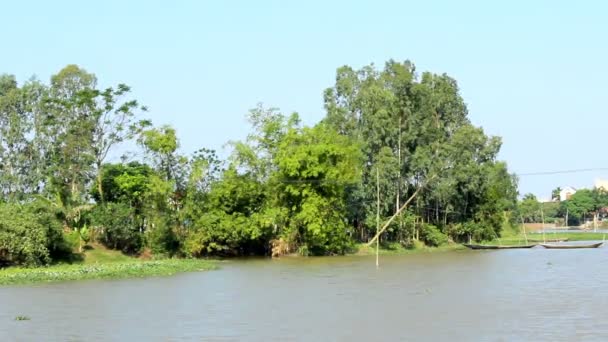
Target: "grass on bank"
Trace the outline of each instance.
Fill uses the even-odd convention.
[[[82,253],[83,257],[83,263],[88,264],[107,263],[124,262],[128,262],[132,261],[137,260],[136,258],[126,255],[119,251],[107,249],[102,245],[97,244],[93,244]]]
[[[100,279],[113,279],[136,278],[152,276],[167,276],[182,272],[201,271],[216,269],[215,263],[207,260],[193,259],[166,259],[147,261],[125,255],[120,252],[106,249],[101,246],[95,246],[82,253],[82,260],[72,264],[60,264],[43,267],[30,268],[12,267],[0,270],[0,285],[12,285],[56,282],[77,280]]]
[[[420,242],[415,242],[411,248],[407,248],[398,243],[381,244],[378,253],[380,255],[400,255],[433,252],[442,252],[458,250],[465,248],[465,247],[459,244],[451,243],[437,247],[429,247]],[[364,243],[356,245],[356,251],[353,255],[359,255],[364,256],[376,254],[376,245],[368,246]]]
[[[546,240],[564,239],[566,238],[570,241],[602,241],[608,234],[588,232],[579,232],[575,233],[571,232],[566,232],[564,233],[545,233],[544,235]],[[483,244],[498,244],[507,246],[514,245],[522,245],[526,243],[525,237],[522,233],[514,235],[505,236]],[[543,242],[543,233],[528,233],[527,235],[528,243],[530,244]]]

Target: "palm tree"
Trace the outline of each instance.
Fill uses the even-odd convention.
[[[556,187],[552,192],[551,199],[554,201],[560,201],[560,194],[562,190],[561,187]]]

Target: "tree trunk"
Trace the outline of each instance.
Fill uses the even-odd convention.
[[[598,231],[597,230],[597,212],[594,212],[593,215],[593,220],[594,232]]]
[[[422,208],[422,213],[420,221],[420,223],[417,228],[416,231],[416,241],[418,241],[420,240],[419,235],[420,237],[420,232],[421,228],[423,228],[425,224],[425,217],[427,214],[427,212],[425,208]]]
[[[76,196],[76,185],[75,176],[72,176],[71,183],[71,198],[73,201]]]
[[[98,162],[97,165],[97,182],[98,190],[100,198],[100,201],[103,205],[104,201],[104,197],[102,183],[102,168],[101,163]]]
[[[364,229],[362,225],[359,225],[360,241],[365,241],[364,236]]]
[[[436,216],[435,221],[436,219],[436,224],[439,223],[439,203],[440,202],[436,201]]]

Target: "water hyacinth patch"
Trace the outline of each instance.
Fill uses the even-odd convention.
[[[127,262],[87,265],[59,265],[47,267],[33,268],[11,268],[0,270],[0,285],[8,285],[42,283],[58,282],[63,281],[93,279],[111,279],[132,278],[152,276],[166,276],[181,272],[201,271],[214,269],[215,265],[211,262],[206,260],[188,259],[165,259],[167,260],[144,261]]]

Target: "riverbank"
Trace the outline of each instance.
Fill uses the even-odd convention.
[[[568,241],[603,241],[607,234],[602,233],[584,232],[565,232],[563,233],[545,233],[543,238],[543,233],[537,233],[527,234],[527,240],[528,244],[537,243],[542,243],[544,239],[548,240],[563,239],[568,239]],[[498,244],[507,246],[514,245],[521,245],[526,243],[526,237],[522,234],[518,234],[516,235],[503,237],[483,244]]]
[[[436,247],[429,247],[422,244],[418,244],[411,248],[406,248],[398,243],[393,243],[386,245],[380,245],[378,253],[380,255],[402,255],[422,253],[443,252],[465,249],[464,245],[452,243]],[[363,243],[357,245],[355,253],[352,255],[364,256],[375,255],[376,253],[375,245],[369,247]]]
[[[149,260],[128,256],[118,251],[107,249],[100,245],[88,246],[84,253],[74,254],[79,258],[75,262],[68,264],[60,264],[42,267],[27,268],[23,267],[11,267],[4,269],[0,269],[0,285],[15,285],[97,279],[113,279],[136,278],[155,276],[167,276],[182,272],[203,271],[215,269],[216,265],[212,261],[196,259],[169,259]]]
[[[100,245],[92,245],[82,253],[77,255],[81,258],[73,264],[60,264],[43,267],[30,268],[20,267],[11,267],[4,269],[0,269],[0,285],[17,285],[98,279],[116,279],[137,278],[155,276],[167,276],[182,272],[203,271],[212,270],[217,268],[215,261],[196,259],[171,259],[149,260],[128,256],[118,251],[107,249]],[[406,248],[397,243],[380,245],[379,255],[402,255],[423,253],[444,252],[464,249],[461,244],[450,244],[437,247],[427,247],[420,243],[411,248]],[[376,255],[375,246],[367,247],[364,243],[356,245],[355,251],[349,255],[364,256]]]

